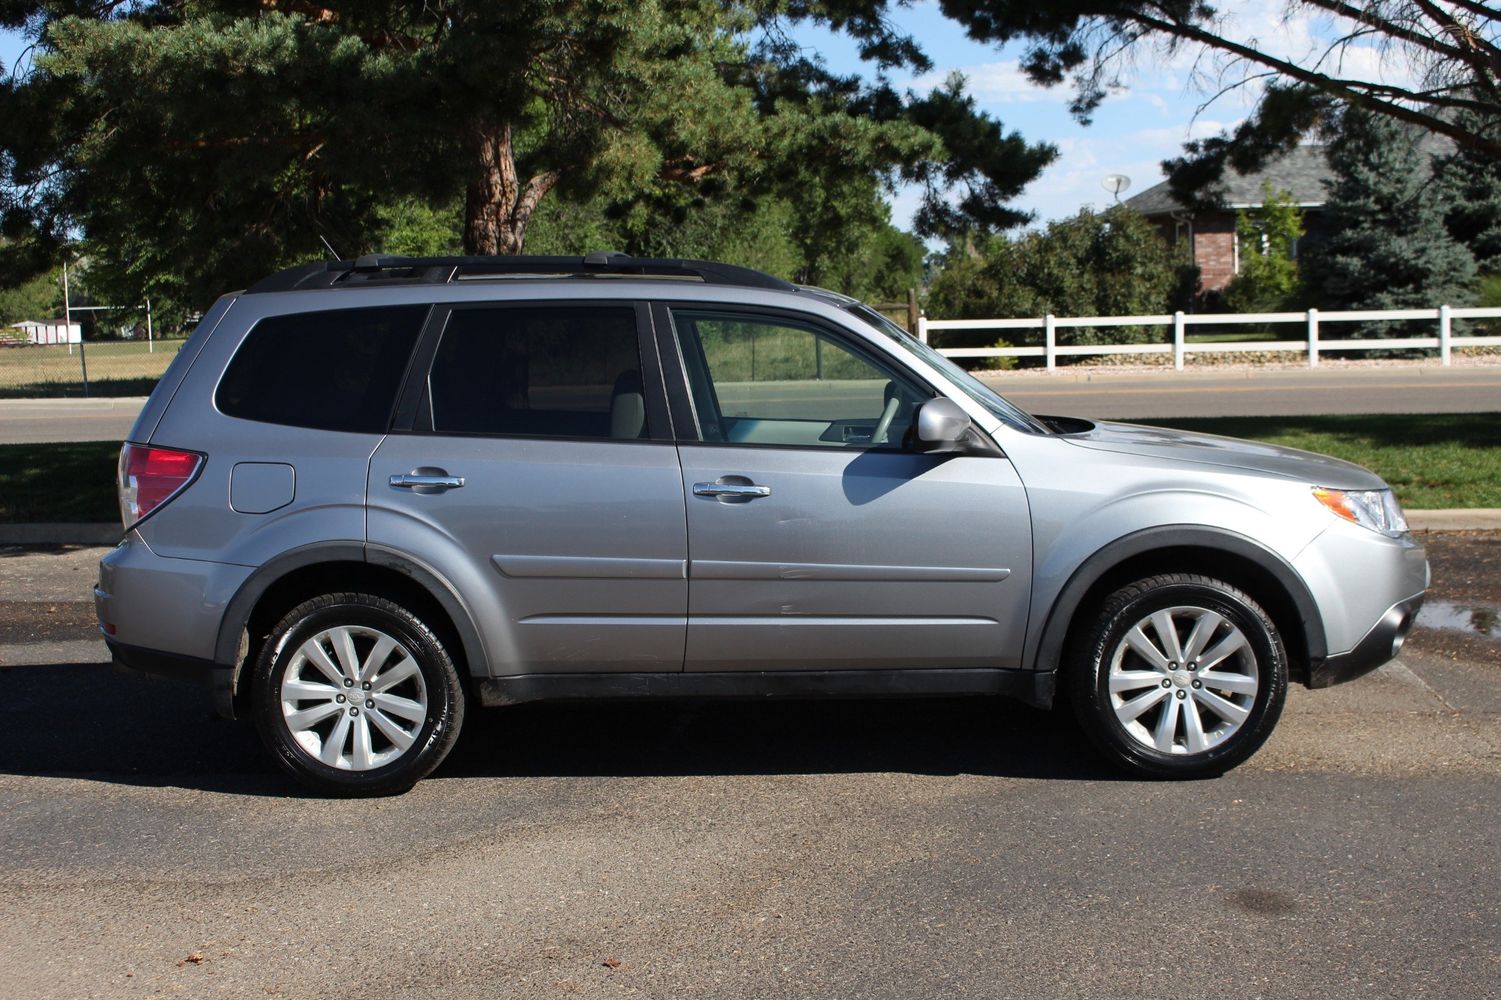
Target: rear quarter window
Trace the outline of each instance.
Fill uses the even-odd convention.
[[[429,310],[427,305],[322,311],[269,317],[257,323],[242,342],[218,386],[214,401],[221,412],[241,419],[326,430],[372,433],[384,433],[407,365]]]

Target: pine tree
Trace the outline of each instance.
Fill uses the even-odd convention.
[[[1501,159],[1468,147],[1458,147],[1438,162],[1437,171],[1447,203],[1446,224],[1454,238],[1469,248],[1482,272],[1489,275],[1501,274]],[[1485,124],[1472,121],[1474,115],[1461,115],[1467,126],[1480,130],[1485,128]],[[1501,131],[1501,124],[1491,123],[1490,132]]]
[[[903,182],[917,184],[929,204],[917,223],[934,234],[1015,227],[1031,217],[1008,203],[1057,155],[1053,147],[1029,143],[978,108],[957,79],[922,95],[898,89],[887,70],[901,63],[928,68],[918,51],[884,46],[858,23],[839,19],[879,70],[874,79],[844,78],[781,38],[778,18],[833,20],[801,3],[742,0],[361,0],[360,4],[216,0],[86,3],[0,0],[0,26],[23,31],[38,44],[31,71],[0,82],[0,286],[24,280],[55,262],[63,245],[83,242],[101,291],[113,302],[173,301],[202,310],[217,294],[291,263],[379,250],[396,229],[410,246],[443,246],[454,241],[410,210],[462,206],[459,232],[466,253],[522,253],[533,219],[552,202],[606,201],[643,218],[729,197],[748,204],[775,197],[790,202],[823,251],[848,257],[858,231],[884,224],[867,193]]]
[[[1327,309],[1375,309],[1430,308],[1443,304],[1466,305],[1473,299],[1476,281],[1476,262],[1469,249],[1454,239],[1445,225],[1446,201],[1414,134],[1391,120],[1352,109],[1345,112],[1341,128],[1328,153],[1334,176],[1325,210],[1327,237],[1309,252],[1304,271],[1317,305]],[[1362,336],[1405,335],[1406,331],[1392,323],[1360,330]]]

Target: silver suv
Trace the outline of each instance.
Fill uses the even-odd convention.
[[[578,699],[1004,694],[1043,707],[1064,699],[1106,756],[1138,776],[1185,777],[1219,773],[1247,759],[1270,735],[1291,679],[1318,688],[1365,673],[1397,654],[1427,588],[1427,564],[1386,484],[1360,467],[1308,453],[1204,435],[1027,414],[858,301],[725,264],[593,254],[582,258],[368,258],[294,268],[217,302],[160,381],[120,453],[119,490],[126,537],[102,560],[96,602],[101,631],[120,664],[207,681],[219,713],[252,717],[274,757],[295,776],[330,793],[401,792],[439,765],[456,740],[467,706]]]

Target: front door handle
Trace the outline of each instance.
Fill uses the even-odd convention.
[[[452,476],[440,469],[420,468],[408,474],[394,474],[389,477],[389,486],[393,488],[410,489],[417,494],[430,494],[439,493],[464,486],[465,478],[458,476]]]
[[[713,483],[693,483],[692,491],[695,496],[723,498],[733,498],[750,499],[769,496],[773,493],[771,487],[762,485],[717,482]]]

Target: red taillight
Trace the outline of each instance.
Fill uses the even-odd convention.
[[[203,456],[192,452],[126,443],[120,454],[118,473],[118,492],[123,525],[127,529],[166,503],[189,483],[197,473],[203,461]]]

